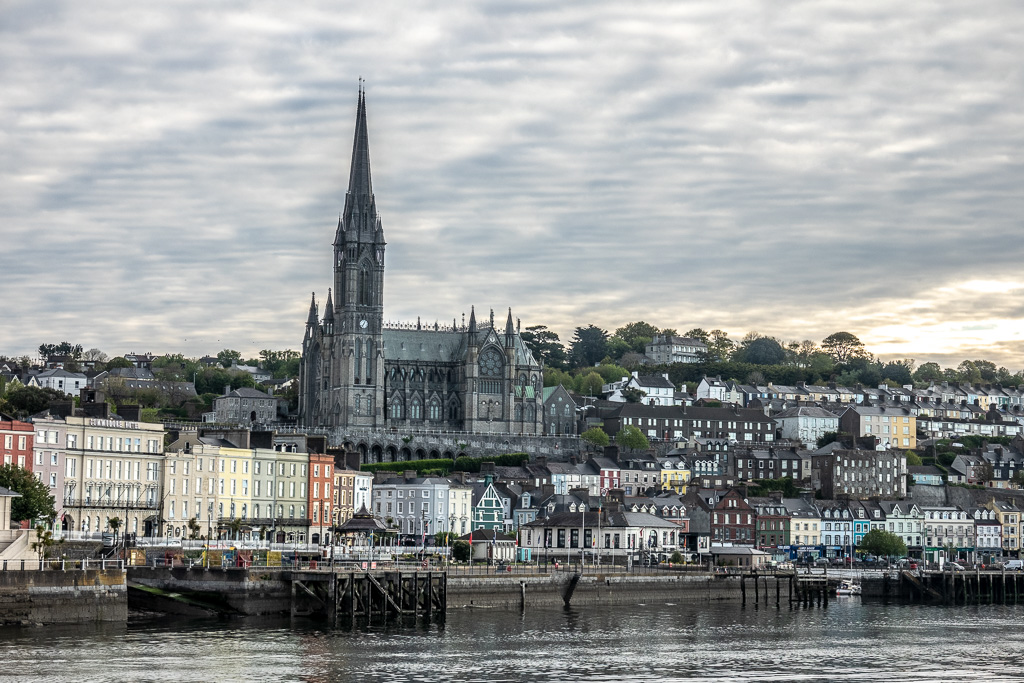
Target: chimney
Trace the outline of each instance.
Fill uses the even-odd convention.
[[[117,413],[123,420],[133,422],[139,422],[141,414],[141,407],[136,404],[134,405],[126,405],[118,406]]]
[[[403,473],[403,477],[407,482],[415,479],[418,473],[414,470],[405,470]]]
[[[496,474],[496,464],[492,462],[485,461],[480,464],[480,474],[483,475],[492,475],[492,476]]]
[[[610,459],[617,464],[619,463],[619,447],[615,445],[611,445],[604,447],[604,456]]]
[[[773,501],[781,503],[783,496],[783,491],[769,491],[769,496]]]
[[[74,414],[74,405],[72,401],[54,401],[49,404],[49,411],[52,416],[61,419],[65,419]]]

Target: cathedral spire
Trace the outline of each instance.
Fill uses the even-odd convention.
[[[311,297],[311,301],[308,318],[307,319],[307,324],[315,326],[318,321],[317,308],[315,298],[315,291]]]
[[[505,335],[513,335],[515,331],[511,310],[509,307],[505,330]]]
[[[471,307],[471,312],[469,324],[468,331],[471,335],[477,331],[477,325],[475,315],[475,307]]]
[[[335,318],[334,313],[334,308],[332,298],[332,292],[329,287],[327,302],[325,307],[325,311],[324,322],[333,324]]]
[[[372,196],[372,188],[369,157],[365,102],[365,92],[360,84],[357,111],[357,115],[352,153],[352,157],[348,192],[353,195],[366,196]]]

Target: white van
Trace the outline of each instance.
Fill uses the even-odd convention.
[[[1005,561],[1004,568],[1008,570],[1024,570],[1024,560],[1016,559]]]

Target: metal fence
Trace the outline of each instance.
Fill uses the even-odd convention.
[[[6,572],[11,571],[61,571],[112,570],[117,569],[124,570],[125,566],[124,560],[118,559],[89,559],[77,560],[55,559],[21,559],[17,560],[0,560],[0,571]]]

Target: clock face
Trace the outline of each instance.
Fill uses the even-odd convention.
[[[368,324],[367,320],[363,319],[359,321],[359,327],[363,329],[367,328]]]

